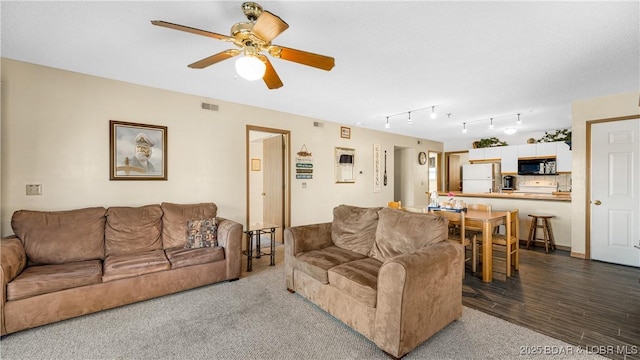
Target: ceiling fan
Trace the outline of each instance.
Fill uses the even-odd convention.
[[[154,25],[184,31],[233,43],[240,49],[229,49],[205,58],[188,65],[191,68],[201,69],[230,58],[243,54],[236,62],[236,69],[241,76],[249,80],[255,80],[262,78],[269,89],[276,89],[282,87],[283,83],[267,57],[263,53],[264,51],[273,57],[329,71],[335,66],[335,58],[272,44],[271,41],[288,28],[288,24],[279,17],[265,10],[258,4],[254,2],[243,2],[242,9],[249,22],[241,22],[234,24],[231,28],[231,36],[225,35],[159,20],[150,21]]]

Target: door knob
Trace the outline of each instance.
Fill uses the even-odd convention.
[[[263,192],[263,193],[260,194],[263,196],[265,196],[267,194]]]
[[[592,203],[595,205],[601,205],[601,201],[600,200],[596,200]]]

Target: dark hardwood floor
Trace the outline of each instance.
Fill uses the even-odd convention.
[[[640,268],[630,267],[570,257],[568,252],[559,250],[546,254],[542,247],[531,250],[520,248],[520,269],[509,278],[505,277],[504,252],[495,247],[494,253],[498,252],[493,264],[493,282],[482,283],[480,268],[476,274],[472,274],[468,266],[463,284],[463,304],[467,306],[533,330],[612,359],[640,359]],[[545,346],[545,344],[520,344],[524,345]]]

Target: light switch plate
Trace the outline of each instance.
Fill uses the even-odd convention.
[[[42,195],[42,184],[27,184],[26,187],[26,195]]]

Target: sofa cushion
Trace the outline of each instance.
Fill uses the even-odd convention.
[[[341,205],[333,209],[333,219],[331,233],[332,240],[335,245],[341,248],[353,251],[360,254],[367,256],[371,249],[375,240],[375,235],[378,218],[378,211],[382,208],[364,208],[346,205]]]
[[[187,224],[187,240],[184,248],[189,249],[207,247],[213,247],[218,246],[217,235],[218,219],[214,217],[215,218],[193,220],[189,220]]]
[[[7,300],[11,301],[63,290],[93,284],[101,283],[102,267],[100,260],[87,260],[89,261],[76,262],[63,264],[32,266],[28,267],[15,279],[7,285]]]
[[[302,253],[293,257],[293,265],[294,269],[299,270],[305,273],[319,281],[325,284],[329,284],[327,270],[335,266],[351,261],[365,258],[365,256],[333,245],[325,248]]]
[[[217,246],[215,247],[207,247],[190,249],[180,248],[169,249],[165,250],[166,255],[171,264],[171,268],[174,269],[188,266],[214,262],[223,260],[225,259],[224,248]]]
[[[446,240],[448,229],[448,220],[440,216],[429,214],[413,213],[394,209],[384,208],[378,212],[379,218],[374,245],[369,255],[370,256],[383,262],[391,258],[401,254],[410,253],[429,244]]]
[[[162,223],[162,211],[159,205],[149,205],[140,207],[109,207],[106,214],[105,243],[106,256],[140,253],[155,250],[162,249],[162,241],[161,237]]]
[[[163,250],[155,250],[144,253],[107,256],[104,262],[104,272],[102,278],[102,282],[117,280],[170,269],[171,266]]]
[[[383,263],[373,258],[366,258],[359,260],[352,261],[334,267],[328,270],[328,277],[330,285],[337,288],[366,305],[373,308],[376,307],[377,299],[377,279],[379,270]]]
[[[187,240],[187,224],[189,220],[211,218],[216,217],[217,213],[217,206],[213,203],[185,204],[162,203],[161,206],[163,212],[162,227],[162,234],[163,248],[166,249],[180,247],[184,247]]]
[[[14,232],[23,243],[30,263],[35,264],[61,264],[89,260],[104,259],[104,234],[106,209],[102,207],[95,207],[64,211],[55,211],[51,212],[41,211],[19,210],[13,214],[11,223]]]

